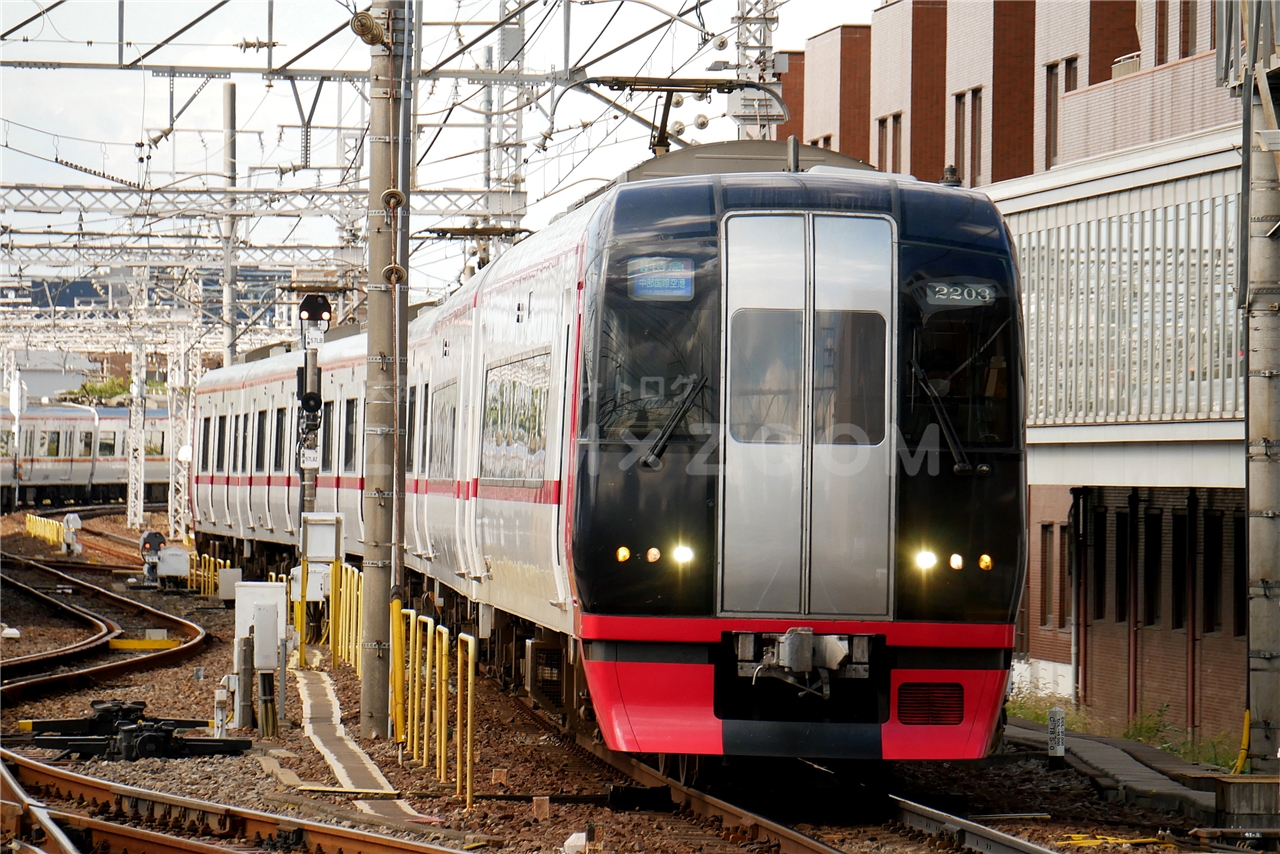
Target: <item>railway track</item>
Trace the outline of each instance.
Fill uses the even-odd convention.
[[[582,735],[571,738],[520,700],[512,698],[512,704],[528,719],[551,734],[558,736],[566,747],[613,768],[646,788],[665,788],[678,812],[712,829],[727,841],[750,846],[764,846],[778,854],[842,854],[838,849],[786,825],[677,781],[630,755],[617,753],[602,744]],[[934,840],[931,844],[979,854],[1051,854],[1048,849],[972,821],[894,796],[888,795],[888,820],[892,829],[906,835]]]
[[[323,854],[456,854],[456,849],[344,827],[169,795],[84,776],[0,748],[4,800],[22,805],[17,836],[52,854],[122,854],[126,851],[155,851],[224,854],[228,851],[291,851]],[[50,808],[46,802],[65,806]]]
[[[112,592],[63,572],[35,559],[0,552],[4,565],[5,582],[22,585],[51,606],[93,621],[98,628],[91,639],[24,657],[13,676],[12,661],[5,662],[0,697],[7,703],[94,683],[126,673],[167,665],[191,656],[202,649],[207,637],[204,629],[198,625]],[[145,638],[146,629],[162,628],[181,639],[178,645],[168,649],[148,650],[126,655],[110,649],[110,640],[124,637]]]

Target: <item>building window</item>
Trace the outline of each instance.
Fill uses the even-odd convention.
[[[321,470],[328,472],[333,469],[334,402],[330,401],[323,402],[322,413],[321,436]]]
[[[888,161],[888,118],[882,118],[878,120],[878,152],[877,163],[879,171],[886,172]]]
[[[1144,520],[1143,605],[1143,624],[1147,626],[1158,625],[1161,617],[1161,579],[1163,518],[1161,512],[1147,512]]]
[[[1067,92],[1075,91],[1078,86],[1078,62],[1076,57],[1070,57],[1063,60],[1063,75],[1064,91]]]
[[[1168,63],[1169,33],[1169,0],[1156,0],[1155,7],[1155,65],[1162,65]]]
[[[965,145],[966,93],[959,93],[954,96],[954,152],[953,161],[958,179],[964,180]]]
[[[892,172],[899,175],[902,171],[902,113],[892,115]]]
[[[285,408],[277,408],[275,412],[275,426],[273,462],[273,470],[277,472],[283,471],[284,467],[287,430],[287,412]]]
[[[414,463],[417,393],[416,385],[408,388],[407,403],[407,416],[406,421],[407,429],[405,447],[405,470],[410,472],[414,471]]]
[[[971,91],[970,150],[971,165],[970,174],[970,186],[975,188],[979,184],[982,166],[982,132],[983,116],[982,91],[979,87]]]
[[[1196,33],[1197,5],[1195,0],[1183,0],[1180,4],[1180,33],[1179,54],[1180,58],[1192,57],[1196,52]]]
[[[257,413],[254,460],[254,471],[259,472],[265,471],[266,463],[267,420],[268,411],[264,409]]]
[[[1107,512],[1105,508],[1099,508],[1094,510],[1092,525],[1093,547],[1093,618],[1098,621],[1104,620],[1106,616],[1107,566]]]
[[[354,471],[356,467],[356,454],[358,423],[358,399],[350,398],[345,401],[344,413],[343,456],[343,471]]]
[[[1188,516],[1184,513],[1174,513],[1172,519],[1171,544],[1171,629],[1182,629],[1186,627],[1188,599],[1186,590],[1188,579]]]
[[[1046,106],[1045,149],[1045,169],[1050,168],[1056,164],[1058,155],[1058,132],[1059,84],[1058,80],[1059,72],[1058,65],[1054,63],[1046,66],[1046,82],[1045,86]]]
[[[1041,525],[1040,562],[1040,626],[1045,627],[1052,625],[1052,601],[1051,597],[1053,586],[1053,534],[1054,526],[1050,524]]]
[[[207,416],[203,419],[201,435],[201,446],[200,469],[203,473],[209,471],[211,432],[211,417]]]
[[[1117,511],[1115,522],[1115,582],[1114,587],[1115,609],[1114,618],[1116,622],[1125,622],[1129,619],[1130,601],[1130,542],[1129,513]]]
[[[1203,633],[1222,632],[1221,588],[1224,551],[1223,533],[1223,513],[1210,511],[1204,515],[1203,554]]]
[[[828,134],[829,135],[824,135],[821,139],[821,147],[828,150],[832,149],[832,135]]]
[[[1238,514],[1234,517],[1233,544],[1233,636],[1240,637],[1247,635],[1248,621],[1248,566],[1246,542],[1247,518]]]
[[[1074,586],[1071,582],[1074,575],[1074,568],[1071,561],[1070,538],[1070,528],[1064,525],[1059,527],[1058,536],[1058,570],[1057,574],[1058,618],[1058,628],[1066,628],[1071,624],[1074,613]]]

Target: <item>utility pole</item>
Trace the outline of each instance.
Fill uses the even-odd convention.
[[[361,735],[367,739],[388,736],[391,615],[394,555],[401,545],[395,541],[397,444],[401,441],[398,392],[401,353],[396,350],[404,315],[397,311],[398,287],[407,284],[406,269],[398,255],[399,231],[408,231],[408,187],[401,185],[401,162],[408,140],[402,140],[399,110],[405,101],[407,64],[405,0],[375,0],[371,12],[359,12],[352,18],[352,30],[371,46],[369,154],[370,170],[368,206],[367,361],[363,506],[365,529],[363,569]]]
[[[232,209],[235,204],[233,195],[228,194],[225,202],[226,212],[222,222],[223,250],[222,303],[224,367],[229,367],[234,359],[236,351],[236,337],[235,280],[237,275],[235,242],[236,234],[236,224]],[[236,84],[228,81],[224,86],[224,180],[226,189],[234,189],[237,185],[237,165],[236,146],[237,132],[236,109]]]
[[[143,338],[135,337],[132,342],[127,467],[127,526],[138,531],[143,523],[143,506],[145,451],[144,443],[146,392],[146,362]],[[135,301],[145,300],[145,282],[136,287]],[[143,330],[149,327],[145,324],[137,324],[142,327],[133,330],[135,336],[143,334]],[[143,313],[135,311],[133,317],[138,318]]]
[[[778,0],[738,0],[738,13],[733,20],[736,25],[737,78],[765,85],[779,95],[781,88],[777,80],[777,72],[786,68],[778,68],[771,35],[778,21]],[[738,139],[773,139],[775,126],[785,120],[776,101],[758,90],[742,89],[729,94],[729,114],[738,125]]]
[[[1255,64],[1257,88],[1246,85],[1243,95],[1251,102],[1253,131],[1249,141],[1250,169],[1247,265],[1239,279],[1246,284],[1242,308],[1246,355],[1246,491],[1248,539],[1248,650],[1250,730],[1249,756],[1253,772],[1276,773],[1280,735],[1280,610],[1276,602],[1280,589],[1280,250],[1270,233],[1280,214],[1277,156],[1262,143],[1260,130],[1277,131],[1275,100],[1270,75]]]
[[[167,369],[167,381],[169,411],[167,445],[170,473],[168,498],[169,540],[173,541],[188,534],[190,509],[188,487],[192,459],[191,438],[194,374],[190,365],[191,360],[189,343],[191,320],[180,318],[170,329],[171,343]],[[189,276],[183,288],[189,296],[195,276]]]

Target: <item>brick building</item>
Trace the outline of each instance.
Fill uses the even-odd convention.
[[[872,161],[882,171],[911,174],[924,181],[941,180],[945,164],[947,30],[948,18],[946,0],[893,0],[874,9],[871,27],[871,121],[869,140]],[[826,84],[812,75],[809,87]]]
[[[804,133],[801,139],[811,145],[834,150],[870,163],[871,157],[866,131],[870,118],[871,26],[842,25],[808,38],[804,52],[806,69],[812,69],[813,78],[824,81],[824,85],[807,87],[804,91]]]

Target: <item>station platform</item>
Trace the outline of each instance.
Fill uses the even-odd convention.
[[[1091,777],[1108,798],[1146,808],[1181,813],[1205,827],[1272,828],[1277,826],[1276,796],[1277,780],[1276,775],[1228,775],[1211,766],[1190,763],[1173,754],[1139,742],[1119,738],[1098,736],[1067,729],[1065,743],[1066,760],[1073,767]],[[1047,750],[1047,726],[1042,723],[1010,718],[1005,731],[1005,739],[1013,744],[1039,750]]]

